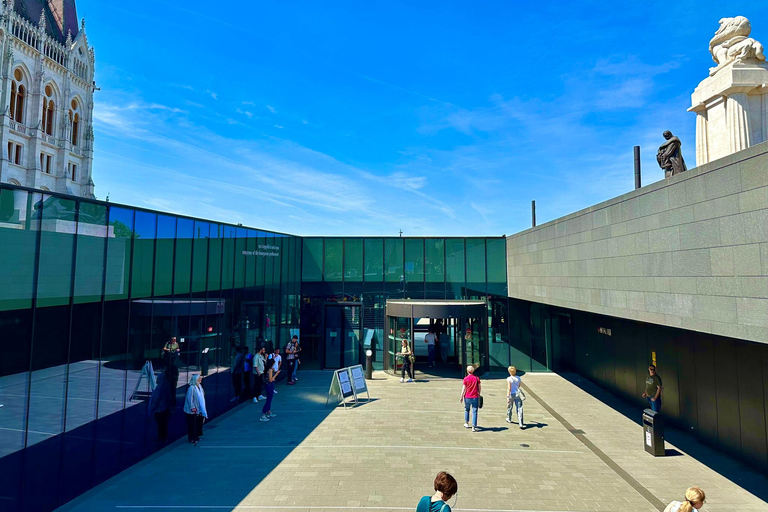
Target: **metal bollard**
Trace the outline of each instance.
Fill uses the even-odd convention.
[[[373,372],[372,363],[372,359],[373,353],[370,349],[366,351],[366,366],[365,379],[368,380],[372,380],[372,370]]]

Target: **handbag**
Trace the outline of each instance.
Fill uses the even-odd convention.
[[[482,395],[479,395],[478,398],[478,407],[479,409],[483,407],[483,404],[484,400]]]

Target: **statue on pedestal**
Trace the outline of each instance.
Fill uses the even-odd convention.
[[[657,161],[659,165],[665,172],[665,177],[667,178],[686,171],[687,168],[682,155],[681,148],[681,141],[668,130],[662,134],[666,140],[659,148],[657,155]]]
[[[715,74],[723,67],[733,62],[743,62],[748,61],[761,62],[766,60],[763,45],[749,36],[751,32],[751,25],[748,19],[742,16],[738,16],[731,18],[724,18],[719,21],[720,26],[709,44],[709,49],[716,66],[710,69],[710,77]]]

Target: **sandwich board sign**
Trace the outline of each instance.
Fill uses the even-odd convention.
[[[351,396],[357,403],[357,397],[351,383],[348,368],[343,368],[334,371],[334,373],[329,391],[329,395],[326,401],[326,407],[331,397],[334,397],[337,403],[342,403],[346,409],[346,399]]]
[[[364,375],[364,371],[362,365],[357,365],[355,366],[349,367],[349,372],[351,376],[352,381],[352,385],[354,389],[356,396],[360,397],[363,392],[366,393],[368,401],[370,401],[370,396],[367,388],[367,384]]]

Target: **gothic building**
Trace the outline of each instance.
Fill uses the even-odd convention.
[[[94,184],[92,180],[93,132],[94,53],[87,40],[84,21],[78,24],[75,0],[4,0],[0,8],[0,135],[1,162],[0,167],[0,182],[94,198]]]

